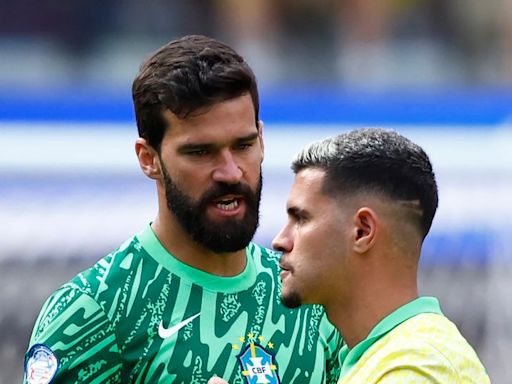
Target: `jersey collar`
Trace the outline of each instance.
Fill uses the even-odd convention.
[[[372,345],[389,332],[403,322],[419,314],[426,313],[434,313],[442,315],[439,303],[437,299],[433,297],[420,297],[400,307],[382,320],[372,329],[367,338],[359,343],[350,350],[345,344],[340,351],[341,371],[340,378],[346,375],[353,366],[358,362],[360,358]]]
[[[230,277],[225,277],[214,275],[192,267],[182,262],[166,250],[157,237],[149,224],[140,232],[136,236],[142,246],[150,256],[166,269],[186,281],[199,285],[205,289],[218,292],[229,293],[238,292],[249,288],[254,283],[256,276],[256,269],[252,255],[254,251],[255,245],[251,242],[246,249],[246,265],[243,271],[238,275]]]

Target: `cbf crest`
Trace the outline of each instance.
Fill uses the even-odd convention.
[[[242,370],[242,372],[247,384],[280,384],[281,382],[278,373],[277,365],[275,361],[275,355],[269,350],[273,349],[273,344],[269,341],[265,347],[263,347],[264,340],[263,336],[259,336],[256,342],[256,338],[252,333],[248,333],[248,341],[244,346],[245,340],[244,336],[239,339],[243,344],[241,352],[237,357]],[[239,349],[239,345],[234,345],[233,349]]]

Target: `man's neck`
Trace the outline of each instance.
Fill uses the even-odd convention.
[[[177,259],[190,266],[208,273],[220,276],[235,276],[241,273],[244,269],[246,265],[246,253],[245,249],[233,252],[219,253],[214,252],[195,242],[183,229],[178,223],[169,218],[163,218],[159,216],[151,225],[156,236],[165,249]]]
[[[418,290],[412,287],[404,290],[392,290],[380,289],[370,293],[356,294],[344,303],[340,301],[332,305],[326,306],[326,310],[329,320],[338,328],[344,339],[350,349],[365,339],[376,325],[387,316],[402,306],[418,297]]]

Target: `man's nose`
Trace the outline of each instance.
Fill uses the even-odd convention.
[[[227,150],[219,154],[218,162],[214,171],[213,172],[213,177],[214,181],[219,182],[230,184],[236,184],[240,182],[242,178],[243,174],[242,170],[237,163],[231,152]]]
[[[290,252],[293,247],[293,243],[289,236],[286,236],[286,227],[285,227],[281,229],[281,230],[274,238],[272,242],[272,248],[278,251],[283,252]]]

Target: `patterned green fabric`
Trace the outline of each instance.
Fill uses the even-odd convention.
[[[322,306],[303,306],[299,309],[288,309],[280,304],[278,254],[251,243],[247,248],[247,266],[239,276],[222,278],[192,268],[182,263],[166,251],[148,226],[144,231],[123,244],[120,248],[77,276],[54,293],[44,305],[36,323],[29,345],[45,344],[57,355],[59,366],[53,383],[204,383],[215,374],[224,378],[232,384],[239,383],[336,383],[339,372],[338,353],[342,343],[336,329],[328,322]]]

